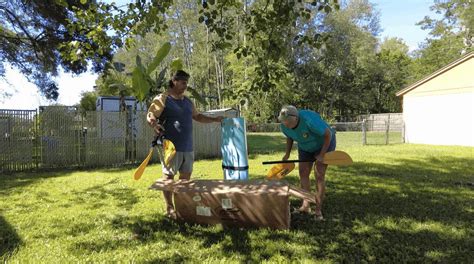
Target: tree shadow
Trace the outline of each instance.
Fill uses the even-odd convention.
[[[327,189],[324,209],[325,221],[320,222],[314,221],[314,215],[292,215],[291,229],[286,231],[193,225],[171,221],[160,214],[141,216],[117,216],[109,221],[111,227],[131,233],[133,237],[126,239],[113,239],[106,236],[97,240],[75,242],[71,246],[71,251],[87,254],[108,251],[146,244],[175,245],[179,243],[184,245],[191,240],[202,248],[218,247],[219,258],[238,256],[245,262],[259,262],[278,254],[289,260],[297,260],[302,256],[295,248],[307,248],[305,252],[313,259],[328,259],[335,262],[411,262],[469,263],[474,257],[472,222],[473,187],[474,178],[473,159],[441,156],[415,159],[392,159],[389,164],[372,162],[357,162],[348,167],[329,167],[326,181]],[[106,205],[100,201],[110,196],[121,202],[120,206],[130,210],[139,200],[131,188],[110,188],[106,186],[117,183],[115,179],[108,182],[70,195],[71,203],[89,203],[92,210]],[[69,170],[36,173],[20,173],[13,176],[0,177],[0,193],[7,195],[12,189],[33,183],[37,180],[68,175]],[[11,226],[0,215],[0,256],[11,254],[22,242]],[[255,135],[267,147],[252,149],[248,152],[270,153],[284,150],[278,149],[285,144],[275,141],[274,136]],[[193,261],[192,256],[168,250],[167,254],[157,256],[149,262],[184,262]],[[92,223],[82,224],[67,227],[71,236],[93,230],[97,227]],[[292,186],[300,186],[297,172],[285,178]],[[130,170],[133,166],[100,169],[101,172],[118,172]],[[290,201],[293,207],[298,207],[301,202],[293,197]],[[251,179],[263,178],[255,172],[250,174]],[[44,199],[47,193],[38,193]],[[82,171],[97,171],[97,168]],[[312,176],[313,192],[315,184]]]
[[[121,179],[115,178],[104,183],[99,185],[95,185],[89,188],[79,191],[75,191],[71,192],[69,200],[74,204],[86,204],[90,205],[88,209],[95,209],[100,208],[104,206],[109,206],[102,201],[109,200],[111,196],[112,198],[119,203],[116,205],[124,209],[130,210],[133,206],[139,202],[139,198],[134,194],[135,190],[134,188],[122,186],[123,185],[117,186]],[[115,188],[111,188],[112,185],[115,185]]]
[[[302,247],[307,248],[305,258],[326,259],[336,262],[414,262],[418,261],[457,263],[468,262],[473,259],[474,234],[469,219],[472,219],[473,189],[468,185],[458,185],[458,181],[469,182],[473,180],[472,160],[452,157],[438,157],[414,160],[404,159],[393,160],[392,164],[357,162],[348,167],[330,167],[327,176],[327,193],[324,209],[325,221],[316,221],[313,215],[292,214],[291,230],[244,229],[235,227],[203,226],[172,221],[159,214],[144,216],[118,216],[111,220],[110,225],[117,230],[123,229],[132,234],[135,245],[149,244],[172,245],[190,243],[198,243],[200,248],[206,249],[217,246],[222,258],[238,257],[245,262],[257,262],[268,259],[277,254],[289,260],[297,260],[301,258],[301,252],[294,250]],[[100,241],[79,242],[73,245],[74,250],[81,247],[83,254],[130,247],[130,241],[112,240],[105,239]],[[156,256],[151,262],[183,262],[192,261],[192,256],[165,249],[167,253]],[[300,185],[296,175],[285,178],[291,185]],[[300,203],[299,199],[291,198],[291,205],[297,207]]]
[[[10,174],[2,175],[0,178],[0,194],[3,193],[7,194],[12,190],[16,189],[20,190],[24,187],[34,183],[40,180],[51,178],[68,176],[70,174],[74,171],[43,171],[41,172],[22,172]]]
[[[1,261],[6,263],[8,258],[12,255],[15,250],[23,243],[21,239],[10,224],[5,220],[3,216],[0,215],[0,259]]]
[[[293,230],[300,230],[315,238],[307,240],[315,249],[311,254],[318,258],[332,256],[336,262],[355,262],[375,260],[383,262],[395,259],[399,262],[416,262],[422,259],[439,262],[467,262],[474,258],[474,233],[468,220],[472,218],[473,191],[469,185],[460,185],[455,182],[472,182],[474,178],[471,159],[447,157],[411,160],[405,159],[394,160],[394,165],[358,162],[349,167],[334,167],[328,172],[326,196],[324,210],[326,222],[315,222],[308,216],[292,224]],[[314,225],[318,228],[308,228]]]
[[[200,241],[202,248],[208,248],[220,243],[223,255],[231,258],[237,254],[242,256],[246,262],[253,261],[250,257],[251,250],[249,233],[251,229],[247,229],[232,227],[224,227],[200,225],[191,224],[180,221],[176,221],[163,216],[162,214],[156,214],[151,216],[152,220],[136,216],[130,216],[120,215],[111,220],[111,226],[117,230],[124,229],[132,232],[131,239],[119,240],[113,240],[104,238],[103,240],[85,241],[73,243],[69,249],[77,254],[79,248],[81,254],[88,254],[127,248],[138,245],[158,243],[171,246],[176,243],[183,244],[189,243],[191,240]],[[158,263],[181,262],[192,261],[191,257],[174,251],[169,254],[159,254],[152,260],[146,261],[146,263]]]

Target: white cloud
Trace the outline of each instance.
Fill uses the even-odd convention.
[[[81,96],[81,92],[92,91],[95,84],[95,80],[97,79],[97,74],[93,74],[89,72],[84,73],[78,76],[74,76],[70,74],[67,74],[62,72],[57,80],[59,88],[59,92],[58,103],[66,105],[73,105],[79,103]]]
[[[0,109],[35,109],[42,105],[48,105],[56,103],[67,105],[73,105],[79,103],[81,96],[81,92],[88,91],[92,91],[95,84],[95,79],[97,78],[97,74],[93,74],[89,72],[76,76],[62,72],[59,75],[56,79],[59,89],[59,96],[56,102],[48,100],[41,96],[36,86],[28,81],[19,71],[6,65],[6,78],[7,82],[0,80],[0,94],[8,93],[13,95],[8,98],[0,98]]]

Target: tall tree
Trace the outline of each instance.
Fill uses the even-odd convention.
[[[120,7],[113,3],[108,4],[94,0],[5,0],[0,2],[0,59],[13,65],[38,86],[40,90],[47,98],[56,99],[58,95],[58,88],[54,80],[58,73],[58,67],[62,67],[68,72],[79,74],[87,70],[90,62],[94,71],[99,73],[108,67],[114,53],[117,49],[134,41],[135,37],[150,32],[159,33],[166,28],[165,13],[173,4],[173,0],[153,1],[135,0],[128,4]],[[307,5],[298,0],[274,0],[258,5],[258,8],[246,13],[246,35],[251,36],[260,35],[264,36],[259,44],[264,51],[273,46],[280,47],[280,41],[285,39],[284,29],[291,26],[298,17],[312,15],[322,9],[329,13],[337,4],[326,0],[317,0]],[[206,0],[202,2],[201,16],[194,18],[207,25],[210,31],[216,32],[219,38],[212,42],[217,49],[228,47],[226,40],[232,39],[235,32],[233,17],[224,17],[229,12],[241,12],[241,2],[236,0],[224,1]],[[261,59],[260,63],[263,70],[263,80],[267,80],[269,75],[264,58],[267,54],[254,53]],[[278,55],[278,48],[268,51],[273,59]],[[242,47],[235,52],[246,48]]]
[[[474,3],[470,0],[451,0],[447,1],[435,0],[433,5],[430,9],[443,16],[438,19],[434,19],[427,16],[423,20],[418,23],[424,30],[429,30],[429,37],[419,50],[415,52],[416,59],[412,71],[411,81],[415,81],[420,78],[433,72],[461,56],[461,54],[474,50],[473,44],[474,38]]]
[[[320,49],[298,48],[294,58],[294,68],[298,81],[298,88],[296,89],[300,99],[297,103],[301,107],[315,109],[328,118],[333,118],[337,119],[341,116],[351,116],[361,113],[363,97],[370,88],[368,77],[370,74],[368,70],[374,59],[377,43],[376,37],[379,32],[378,14],[368,1],[349,1],[338,11],[321,18],[322,25],[312,30],[321,32],[322,36],[328,38]]]
[[[370,87],[365,94],[364,102],[366,102],[366,107],[367,113],[387,113],[400,112],[401,110],[400,100],[396,97],[395,93],[407,84],[407,78],[409,74],[409,68],[412,62],[411,58],[408,55],[408,46],[404,43],[402,39],[396,38],[387,38],[381,43],[379,51],[375,55],[374,59],[369,68],[370,75],[368,78]]]
[[[67,72],[79,74],[87,70],[90,62],[94,72],[103,71],[106,67],[117,47],[123,46],[124,37],[130,34],[140,34],[149,30],[160,31],[163,17],[158,14],[163,12],[169,5],[170,1],[160,1],[160,3],[146,3],[139,1],[129,4],[126,12],[115,5],[95,1],[77,0],[9,0],[0,2],[0,19],[2,23],[0,27],[0,59],[4,62],[8,62],[19,70],[31,81],[35,83],[46,98],[51,99],[56,99],[58,95],[58,88],[54,78],[58,73],[58,67],[62,67]]]

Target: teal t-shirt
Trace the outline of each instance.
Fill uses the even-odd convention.
[[[282,123],[280,126],[281,130],[287,137],[292,139],[298,143],[298,148],[304,151],[309,152],[314,152],[320,149],[324,142],[324,136],[326,128],[329,128],[331,132],[331,136],[334,136],[334,132],[326,122],[321,118],[319,114],[313,111],[307,110],[299,110],[299,122],[297,126],[293,129],[285,127]]]

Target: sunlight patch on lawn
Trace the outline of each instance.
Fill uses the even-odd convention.
[[[416,221],[418,220],[404,218],[404,219],[397,220],[391,217],[386,217],[376,222],[375,225],[378,228],[382,228],[392,230],[394,230],[405,233],[411,233],[413,234],[423,232],[428,232],[435,233],[443,237],[454,239],[466,239],[467,237],[466,231],[453,226],[448,225],[435,221]]]
[[[436,250],[432,250],[434,251],[429,251],[425,253],[425,256],[430,259],[434,261],[440,261],[444,259],[442,258],[445,258],[450,255],[449,254]]]

